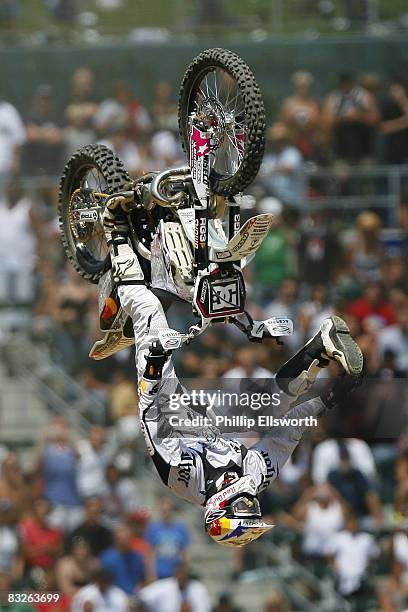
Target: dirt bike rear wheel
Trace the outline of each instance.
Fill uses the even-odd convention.
[[[263,157],[265,142],[265,111],[262,96],[253,74],[248,66],[240,57],[228,50],[217,48],[204,51],[193,60],[185,73],[180,90],[179,99],[179,129],[184,149],[188,155],[190,148],[189,117],[194,112],[206,122],[213,126],[215,135],[211,145],[212,151],[212,168],[210,178],[210,187],[213,192],[225,196],[234,195],[244,190],[256,177]]]
[[[103,207],[104,198],[102,194],[110,194],[120,191],[129,182],[130,178],[121,161],[109,148],[103,145],[93,144],[79,149],[69,160],[66,165],[60,182],[59,203],[59,222],[63,245],[68,259],[81,276],[90,282],[97,283],[101,277],[110,268],[110,257],[102,224],[102,209],[92,221],[79,221],[77,217],[80,213],[96,206]]]

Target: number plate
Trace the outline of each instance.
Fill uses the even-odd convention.
[[[243,313],[245,304],[245,289],[242,275],[236,275],[223,279],[218,278],[214,279],[209,275],[199,279],[194,296],[194,305],[204,318],[222,318]]]

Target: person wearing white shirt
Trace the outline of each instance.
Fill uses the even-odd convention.
[[[404,583],[408,585],[408,517],[405,516],[401,523],[399,524],[398,529],[394,534],[392,540],[392,552],[395,559],[403,564],[403,577]]]
[[[303,534],[302,550],[306,556],[321,557],[325,555],[327,543],[331,536],[342,529],[344,525],[344,507],[339,497],[334,489],[327,485],[320,485],[307,489],[295,506],[293,510],[293,515],[296,520],[301,522]]]
[[[139,593],[139,598],[147,612],[179,612],[183,603],[187,603],[194,612],[210,612],[211,608],[209,596],[206,588],[198,580],[190,579],[187,564],[181,564],[177,569],[174,577],[159,580],[141,589]]]
[[[260,178],[268,192],[268,195],[276,197],[286,204],[298,207],[302,206],[304,202],[304,180],[302,175],[303,161],[303,157],[300,151],[296,147],[291,144],[289,129],[284,123],[278,122],[273,125],[267,132],[267,136],[271,146],[271,152],[266,154],[260,170]]]
[[[11,104],[3,100],[0,100],[0,194],[2,193],[8,178],[11,172],[18,169],[19,161],[19,150],[26,140],[26,131],[23,122],[17,109]]]
[[[115,586],[111,585],[111,578],[109,574],[106,570],[99,568],[95,574],[94,581],[79,590],[72,599],[70,612],[83,612],[90,609],[93,612],[128,612],[130,608],[128,596],[123,590]]]
[[[21,186],[18,181],[12,180],[7,183],[2,197],[0,192],[0,255],[2,263],[0,274],[0,301],[21,305],[31,303],[34,298],[34,290],[33,273],[37,258],[37,243],[38,219],[33,207],[33,203],[29,198],[24,196]]]
[[[395,354],[397,367],[399,371],[408,372],[408,306],[403,306],[397,312],[397,316],[398,324],[386,327],[380,330],[378,336],[378,342],[380,357],[383,358],[386,351],[391,351]]]
[[[364,587],[368,572],[370,562],[378,556],[380,551],[372,535],[359,530],[358,518],[354,515],[349,515],[346,525],[346,529],[332,535],[327,542],[326,550],[326,554],[331,558],[338,583],[338,590],[340,594],[347,597],[355,594]]]
[[[340,454],[338,442],[334,439],[327,439],[317,445],[314,450],[312,455],[311,470],[312,479],[314,484],[320,484],[325,483],[330,472],[339,467],[340,461]],[[359,469],[369,480],[375,479],[376,473],[374,459],[371,451],[367,443],[361,439],[348,438],[345,442],[350,458],[352,467]]]
[[[6,498],[2,498],[0,501],[0,572],[12,573],[16,568],[18,562],[20,551],[20,543],[16,527],[13,524],[12,519],[15,508],[13,502]]]
[[[105,431],[103,427],[96,425],[91,428],[88,439],[79,440],[77,444],[77,449],[79,457],[77,467],[77,475],[79,492],[83,498],[92,497],[94,496],[99,497],[103,496],[107,493],[108,485],[105,476],[106,467],[110,464],[112,458],[105,446]]]
[[[143,163],[142,151],[139,146],[127,136],[126,125],[120,118],[116,123],[112,124],[110,132],[108,137],[98,141],[98,143],[106,146],[110,149],[113,150],[122,161],[131,176],[137,175],[142,167],[144,162]]]
[[[295,322],[295,327],[294,331],[291,335],[286,337],[285,344],[293,351],[297,351],[303,342],[303,335],[297,327],[296,323],[299,315],[299,299],[298,301],[299,286],[298,282],[292,278],[286,278],[281,284],[274,300],[265,305],[263,315],[265,318],[274,317],[288,317]]]

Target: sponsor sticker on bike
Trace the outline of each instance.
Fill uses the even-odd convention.
[[[209,165],[210,143],[210,134],[206,132],[203,132],[193,125],[192,128],[190,148],[190,155],[191,175],[196,193],[203,205],[206,205],[209,179]]]
[[[224,250],[218,250],[214,249],[216,259],[219,260],[223,259],[238,260],[252,254],[256,251],[267,234],[272,223],[273,216],[269,214],[262,214],[250,219],[246,222],[229,242]],[[228,251],[232,252],[230,256],[224,255]]]
[[[293,334],[293,321],[288,318],[277,318],[273,317],[264,321],[265,325],[267,329],[272,336],[289,335]]]
[[[221,318],[242,313],[244,309],[245,293],[242,276],[236,276],[224,279],[218,279],[202,278],[199,284],[194,301],[193,302],[204,318]]]
[[[238,232],[239,232],[241,224],[241,217],[240,213],[236,213],[234,216],[233,225],[233,230],[235,236]]]
[[[89,210],[82,210],[76,211],[77,220],[80,222],[91,223],[97,222],[99,218],[98,211],[96,210],[91,210],[87,209]]]
[[[184,230],[191,242],[194,243],[194,235],[195,213],[194,208],[187,208],[185,209],[179,209],[177,212],[179,218],[182,224]]]
[[[278,317],[272,317],[268,319],[263,321],[254,321],[251,333],[252,338],[262,338],[265,333],[273,337],[277,337],[287,335],[291,335],[293,332],[293,322],[291,319],[284,317],[276,318]]]
[[[213,283],[211,287],[210,306],[212,312],[217,313],[231,309],[235,310],[239,305],[239,284],[238,279],[233,279],[232,281]]]
[[[159,329],[158,332],[158,338],[164,350],[173,350],[179,348],[183,343],[185,339],[185,335],[181,333],[176,330],[170,329]]]
[[[235,133],[235,137],[236,145],[241,157],[243,156],[245,149],[245,134],[244,130],[236,130]]]
[[[231,257],[231,251],[227,250],[219,252],[216,251],[215,254],[217,260],[222,260]]]

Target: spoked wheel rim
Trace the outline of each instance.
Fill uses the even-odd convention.
[[[198,75],[192,89],[189,112],[195,112],[197,116],[210,124],[213,134],[211,141],[211,163],[212,171],[220,181],[227,180],[235,175],[241,166],[244,157],[247,132],[245,105],[242,91],[234,76],[228,71],[220,67],[213,67]]]
[[[77,171],[72,182],[73,188],[70,196],[69,209],[69,221],[72,239],[77,249],[85,252],[88,260],[95,264],[101,264],[105,261],[109,251],[102,223],[103,201],[107,194],[108,188],[108,184],[102,172],[96,166],[84,166]],[[100,208],[97,212],[97,216],[94,221],[83,221],[78,218],[78,213],[91,208]]]

